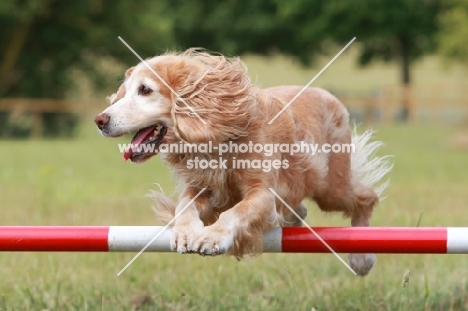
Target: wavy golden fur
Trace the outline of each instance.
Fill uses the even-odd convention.
[[[367,226],[373,210],[385,185],[375,191],[371,189],[392,169],[386,158],[374,157],[375,150],[381,145],[377,142],[368,143],[372,132],[351,136],[346,108],[332,95],[323,89],[308,88],[271,124],[267,124],[302,88],[294,86],[282,86],[262,90],[251,83],[246,68],[239,58],[229,58],[196,49],[190,49],[181,53],[168,53],[145,61],[151,70],[141,63],[127,71],[125,82],[110,99],[112,105],[95,119],[105,136],[117,136],[159,123],[165,125],[168,130],[161,142],[168,144],[182,142],[197,144],[210,142],[214,145],[231,142],[242,144],[290,144],[301,142],[319,144],[356,144],[356,152],[318,153],[314,154],[303,152],[294,155],[276,152],[270,156],[260,153],[231,152],[223,155],[227,165],[227,169],[188,169],[188,163],[196,158],[210,160],[219,158],[218,151],[208,152],[161,153],[162,160],[173,170],[180,194],[177,204],[160,192],[151,193],[158,204],[157,210],[161,220],[167,222],[187,207],[176,220],[173,229],[172,247],[181,253],[192,252],[203,254],[229,253],[238,256],[260,253],[262,249],[262,235],[276,225],[301,225],[300,221],[293,216],[288,206],[292,207],[302,217],[306,217],[306,209],[301,202],[306,198],[313,199],[324,212],[338,211],[351,218],[352,226]],[[237,169],[232,166],[233,160],[287,161],[288,167],[266,171],[260,168]],[[375,262],[373,254],[350,254],[350,265],[361,275],[367,274]],[[151,89],[150,95],[141,93],[142,84]],[[274,196],[271,188],[289,205],[286,206]],[[203,188],[207,188],[191,204],[190,202]]]

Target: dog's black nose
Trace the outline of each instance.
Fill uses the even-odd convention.
[[[106,113],[102,113],[95,117],[94,121],[99,129],[101,130],[108,124],[110,120],[110,116]]]

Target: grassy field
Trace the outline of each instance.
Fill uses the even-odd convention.
[[[380,255],[376,266],[369,276],[363,278],[355,277],[331,254],[316,255],[296,254],[267,254],[240,262],[230,257],[202,257],[191,255],[145,253],[118,278],[115,274],[135,255],[120,253],[0,253],[0,310],[209,310],[383,310],[468,310],[468,259],[461,255]],[[117,147],[118,142],[127,142],[127,138],[103,139],[90,126],[83,129],[80,137],[72,141],[43,141],[1,142],[0,196],[2,213],[0,225],[155,225],[157,221],[151,208],[152,201],[144,196],[158,182],[169,194],[173,190],[170,174],[157,158],[143,165],[124,163]],[[375,213],[373,224],[377,226],[448,226],[467,226],[468,176],[468,153],[451,147],[450,138],[459,130],[454,128],[387,126],[378,128],[377,138],[387,142],[381,153],[395,155],[395,167],[386,197]],[[313,226],[348,225],[339,215],[322,214],[311,204],[308,221]],[[410,277],[404,283],[404,277],[408,272]]]

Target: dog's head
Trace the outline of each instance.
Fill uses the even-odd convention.
[[[115,137],[136,131],[132,142],[132,146],[153,145],[152,152],[133,148],[124,154],[124,158],[136,162],[141,162],[158,153],[158,146],[163,143],[174,143],[181,141],[192,143],[206,143],[211,141],[215,144],[247,135],[249,124],[256,113],[256,108],[253,89],[243,64],[238,58],[228,58],[194,49],[178,54],[168,54],[151,58],[126,71],[125,80],[116,93],[108,98],[111,105],[94,119],[103,136]]]

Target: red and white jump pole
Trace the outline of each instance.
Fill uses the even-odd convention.
[[[0,226],[0,251],[63,252],[140,252],[164,227],[138,226]],[[457,253],[468,254],[468,228],[462,227],[429,227],[423,228],[395,227],[318,227],[313,229],[336,253],[419,253],[434,254]],[[330,252],[317,237],[307,228],[284,227],[286,228],[275,228],[264,236],[264,252],[277,253],[325,253]],[[170,252],[170,244],[171,230],[167,229],[145,250],[149,252]]]

